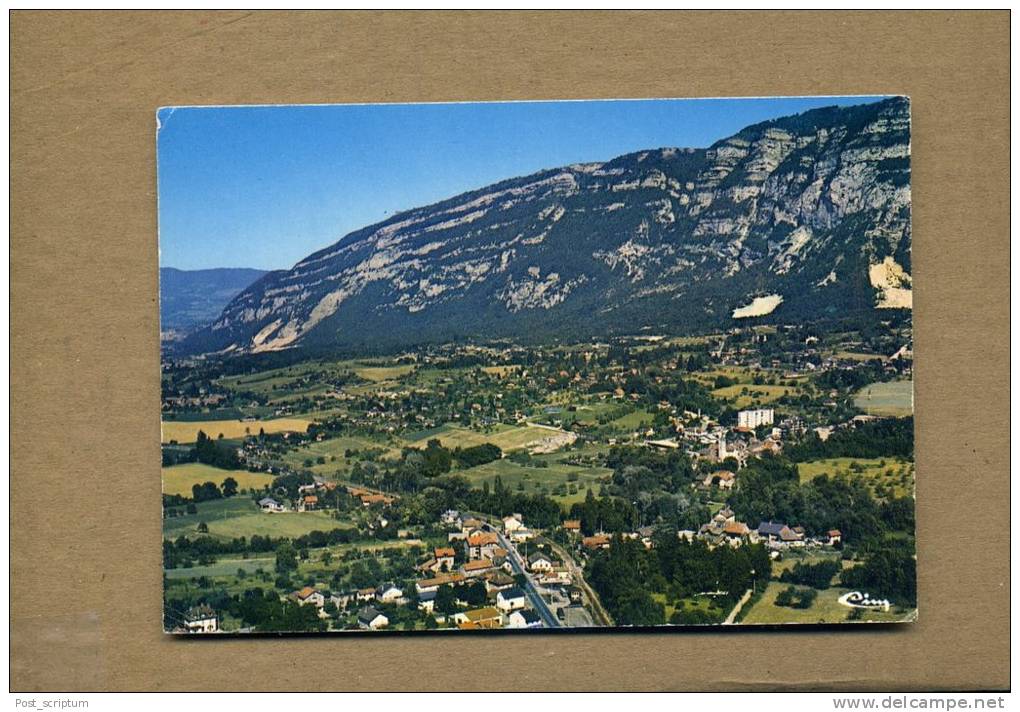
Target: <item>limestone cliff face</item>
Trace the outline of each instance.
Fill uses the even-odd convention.
[[[767,295],[770,319],[799,321],[879,314],[876,309],[909,306],[909,299],[888,300],[889,283],[876,283],[874,266],[897,274],[896,290],[910,287],[910,135],[908,99],[892,98],[863,106],[820,109],[751,126],[706,149],[655,149],[622,156],[605,163],[571,165],[504,182],[401,214],[350,234],[285,271],[271,273],[234,299],[215,323],[188,342],[190,350],[264,351],[302,345],[404,343],[465,337],[566,338],[729,326],[741,307]]]

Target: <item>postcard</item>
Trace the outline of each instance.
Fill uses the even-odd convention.
[[[765,98],[208,107],[166,107],[157,112],[161,343],[164,629],[179,634],[381,631],[458,631],[910,622],[916,618],[909,98],[896,95]]]

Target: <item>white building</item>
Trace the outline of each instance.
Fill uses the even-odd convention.
[[[519,609],[510,614],[508,620],[508,628],[542,628],[541,620],[537,613],[531,610],[525,609]]]
[[[510,589],[499,591],[496,598],[496,606],[500,611],[507,612],[524,608],[526,604],[526,598],[524,593],[519,587],[512,587]]]
[[[371,607],[364,607],[358,613],[358,626],[363,629],[376,630],[388,626],[389,622],[388,618],[383,614]]]
[[[184,618],[184,627],[187,632],[192,633],[209,633],[218,631],[218,615],[208,606],[204,605],[200,605],[189,610]]]
[[[762,408],[758,409],[744,410],[738,412],[738,427],[754,429],[762,425],[771,425],[774,421],[774,409],[770,408]]]
[[[504,532],[508,535],[519,529],[523,528],[523,516],[517,512],[511,515],[503,518],[503,524]]]

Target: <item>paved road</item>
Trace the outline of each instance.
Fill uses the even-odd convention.
[[[511,566],[516,573],[524,575],[526,583],[525,590],[535,609],[547,627],[554,628],[561,627],[561,623],[539,594],[530,576],[526,571],[522,561],[516,549],[505,537],[502,533],[497,531],[497,535],[503,548],[509,552],[509,558]]]

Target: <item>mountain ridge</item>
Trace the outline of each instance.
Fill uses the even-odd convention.
[[[161,267],[159,271],[160,285],[160,316],[161,332],[169,338],[178,337],[215,320],[233,297],[265,275],[269,271],[250,268],[210,268],[195,270],[187,270],[171,267]]]
[[[493,337],[523,338],[609,335],[642,330],[680,331],[733,325],[733,313],[767,297],[772,308],[754,319],[875,318],[909,306],[910,234],[910,165],[909,100],[901,96],[867,104],[823,108],[753,124],[705,148],[661,148],[631,152],[603,162],[577,163],[504,180],[410,210],[352,232],[285,269],[267,273],[236,296],[213,323],[183,342],[186,351],[260,352],[303,346],[347,346]]]

